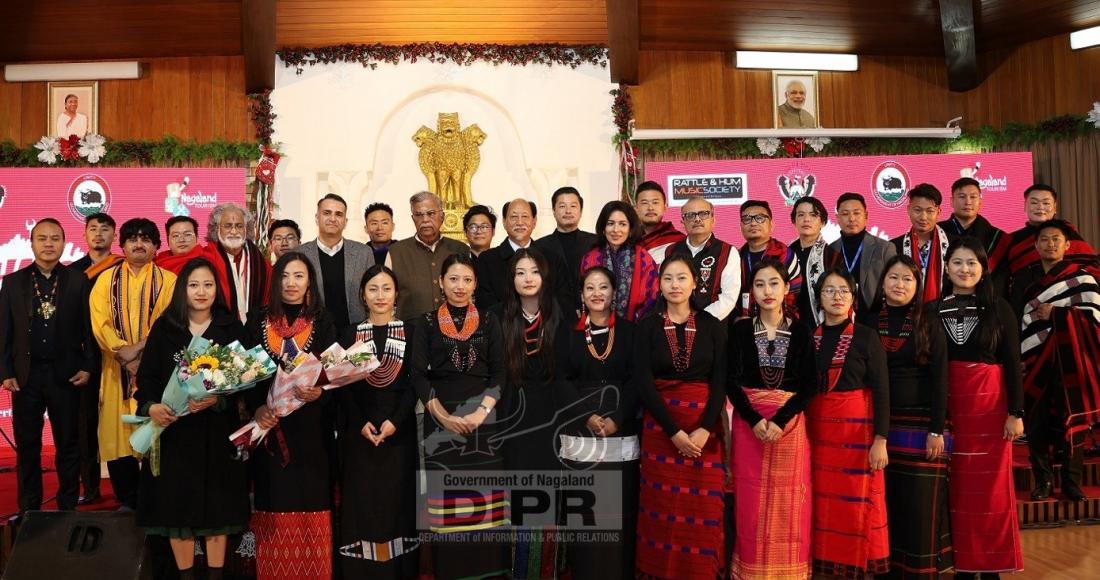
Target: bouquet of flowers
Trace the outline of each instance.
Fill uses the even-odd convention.
[[[215,344],[202,337],[194,337],[186,349],[174,355],[179,366],[166,385],[160,402],[169,407],[178,418],[189,414],[188,400],[200,401],[212,396],[226,395],[246,390],[275,373],[276,365],[260,346],[245,350],[237,340],[225,346]],[[131,415],[124,415],[123,422],[141,425],[131,435],[129,441],[134,450],[144,454],[152,450],[152,467],[154,476],[159,474],[159,437],[164,428],[153,423],[150,417]]]
[[[266,403],[268,408],[276,417],[284,418],[306,404],[296,396],[295,387],[321,386],[326,391],[361,380],[381,364],[360,341],[345,350],[335,343],[323,352],[320,359],[309,353],[302,352],[293,360],[278,369],[274,382],[269,391]],[[232,434],[229,439],[236,445],[254,446],[266,436],[268,431],[253,420]]]
[[[323,366],[323,373],[321,381],[325,390],[333,389],[362,380],[379,366],[380,362],[369,352],[368,346],[361,341],[358,341],[345,350],[336,342],[323,352],[320,359]]]

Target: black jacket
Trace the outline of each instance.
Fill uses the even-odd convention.
[[[554,232],[535,241],[534,245],[548,254],[555,253],[561,256],[566,267],[564,271],[565,283],[567,287],[565,291],[570,298],[571,309],[566,314],[566,318],[572,317],[581,307],[580,266],[583,256],[597,243],[597,236],[593,233],[577,230],[576,235],[575,255],[567,255],[560,236],[565,235],[558,232]]]
[[[56,310],[53,316],[57,323],[53,325],[54,341],[57,349],[55,361],[59,377],[66,380],[80,371],[95,372],[99,349],[92,335],[88,301],[87,279],[82,272],[58,264],[52,272],[58,279]],[[21,386],[27,384],[31,363],[31,349],[30,340],[33,303],[32,274],[36,265],[32,264],[4,278],[0,294],[0,381],[15,377]]]
[[[488,249],[480,254],[475,262],[477,281],[477,286],[475,294],[477,308],[483,311],[498,303],[502,303],[507,292],[514,291],[508,273],[508,263],[515,253],[507,237],[500,245]],[[537,249],[544,255],[548,263],[550,272],[543,274],[543,279],[551,283],[556,301],[563,312],[572,313],[575,300],[570,293],[568,281],[562,273],[566,272],[565,261],[561,254],[533,244],[529,247]]]

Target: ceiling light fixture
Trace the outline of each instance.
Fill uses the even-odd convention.
[[[858,70],[858,56],[854,54],[787,52],[736,51],[736,68],[782,70],[853,71]]]
[[[119,79],[138,79],[141,75],[140,63],[136,61],[112,61],[106,62],[59,63],[25,64],[12,64],[4,66],[4,77],[7,82],[64,81]]]
[[[1076,50],[1090,47],[1100,45],[1100,26],[1097,26],[1070,33],[1070,46],[1072,50]]]

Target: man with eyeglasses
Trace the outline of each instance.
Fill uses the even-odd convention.
[[[562,272],[567,291],[573,298],[572,311],[579,311],[581,305],[579,280],[581,259],[585,253],[595,245],[597,238],[594,233],[579,230],[579,223],[583,208],[583,200],[578,190],[570,186],[559,187],[553,194],[551,198],[556,227],[554,232],[535,241],[536,246],[548,253],[554,253],[561,257],[566,265],[566,270]]]
[[[461,242],[442,236],[441,229],[444,219],[443,205],[439,197],[430,192],[422,191],[413,195],[409,200],[412,219],[417,232],[410,237],[391,244],[385,265],[393,270],[400,283],[401,289],[397,296],[397,316],[404,319],[419,317],[440,307],[444,300],[438,281],[441,275],[442,262],[453,254],[469,252],[469,248]]]
[[[209,217],[204,255],[214,265],[221,290],[231,313],[244,323],[250,313],[258,311],[266,303],[272,268],[270,264],[254,241],[254,216],[246,209],[233,203],[224,203],[214,207]]]
[[[741,261],[741,300],[734,312],[735,317],[751,316],[753,303],[751,278],[755,265],[765,258],[775,259],[786,266],[791,290],[787,295],[785,309],[788,314],[795,316],[794,300],[797,290],[801,288],[801,280],[799,263],[793,251],[784,243],[772,237],[774,224],[770,207],[767,201],[755,200],[748,200],[740,206],[741,231],[746,242],[739,250]]]
[[[101,367],[98,441],[101,460],[106,462],[115,496],[125,509],[136,509],[139,480],[139,456],[128,442],[134,427],[123,423],[122,416],[135,413],[136,376],[149,332],[154,322],[170,304],[176,279],[174,274],[153,264],[154,254],[161,244],[160,234],[154,222],[144,218],[134,218],[122,224],[119,235],[125,258],[123,263],[108,270],[99,277],[92,289],[89,302],[92,330],[101,351]]]
[[[998,245],[990,259],[991,268],[995,266],[1005,278],[1008,295],[1020,292],[1022,289],[1014,289],[1015,278],[1026,269],[1041,262],[1040,256],[1035,246],[1039,225],[1056,217],[1058,193],[1052,186],[1036,183],[1027,188],[1024,193],[1027,222],[1024,226],[1007,237],[1005,242]],[[1100,266],[1095,249],[1084,239],[1073,225],[1066,222],[1069,226],[1070,232],[1068,236],[1069,247],[1064,256],[1064,260],[1076,263],[1084,267],[1094,276],[1100,277]]]
[[[301,245],[298,249],[311,263],[323,296],[325,307],[333,317],[334,325],[339,332],[353,321],[357,323],[367,317],[360,292],[360,282],[365,271],[375,264],[373,252],[366,244],[345,238],[343,234],[347,224],[347,203],[341,196],[329,192],[318,201],[315,216],[318,233],[317,238]]]
[[[644,235],[639,244],[648,251],[658,266],[662,263],[669,247],[684,240],[686,236],[674,228],[673,223],[663,220],[664,215],[667,208],[665,191],[661,185],[654,181],[646,181],[638,185],[636,192],[634,206],[642,225]]]
[[[509,261],[518,249],[532,247],[532,235],[534,231],[537,217],[537,205],[533,202],[520,197],[504,204],[502,211],[507,237],[502,243],[482,253],[475,263],[478,283],[475,293],[476,304],[479,309],[488,308],[503,301],[507,292],[514,291],[508,268]],[[566,267],[564,258],[557,253],[545,252],[540,248],[546,259],[551,272],[543,273],[543,283],[551,282],[556,300],[563,312],[568,314],[573,312],[574,299],[569,292],[564,274]]]
[[[295,250],[299,247],[301,238],[301,232],[299,226],[294,220],[286,219],[280,219],[272,222],[268,228],[267,234],[268,246],[270,252],[274,260],[278,260],[285,253]]]
[[[939,298],[942,285],[942,276],[944,271],[944,260],[950,239],[944,229],[937,224],[942,202],[942,196],[938,189],[927,183],[920,183],[909,191],[907,211],[911,224],[910,231],[891,240],[897,253],[910,257],[917,263],[920,269],[923,288],[922,303],[928,303]]]
[[[700,278],[694,293],[697,303],[719,320],[724,320],[737,307],[742,280],[740,255],[730,244],[715,237],[713,231],[716,219],[713,204],[702,197],[691,197],[681,209],[682,222],[688,234],[685,240],[670,246],[665,256],[683,254],[691,257],[699,270]]]
[[[158,253],[154,261],[156,265],[178,275],[186,263],[194,258],[203,256],[204,250],[198,243],[197,231],[198,227],[197,221],[187,216],[174,216],[165,222],[165,232],[169,242],[169,249]]]
[[[830,245],[840,254],[846,268],[857,282],[855,290],[856,296],[854,303],[857,314],[865,315],[877,292],[879,279],[886,261],[896,254],[896,249],[889,241],[870,234],[866,230],[868,216],[865,198],[858,193],[849,192],[839,195],[836,208],[838,223],[841,229],[841,238]]]
[[[476,258],[491,247],[494,235],[497,218],[490,207],[483,205],[475,205],[468,210],[463,218],[463,226],[467,243],[473,256]]]

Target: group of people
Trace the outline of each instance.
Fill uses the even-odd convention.
[[[368,245],[345,238],[347,203],[331,193],[317,203],[317,240],[303,243],[296,223],[277,219],[265,232],[271,257],[260,251],[251,212],[229,203],[214,208],[201,245],[197,222],[184,216],[167,220],[165,252],[157,225],[141,217],[116,225],[106,213],[89,216],[84,233],[89,255],[65,267],[59,262],[66,235],[58,221],[43,217],[31,232],[35,263],[6,277],[0,293],[0,379],[13,394],[21,512],[41,508],[41,429],[48,409],[56,447],[59,509],[75,509],[82,479],[86,501],[98,496],[98,461],[106,461],[116,496],[149,534],[167,537],[182,578],[193,578],[195,540],[204,539],[209,578],[220,578],[228,534],[253,530],[259,578],[412,577],[465,578],[630,577],[690,579],[834,576],[859,578],[867,574],[991,576],[1022,569],[1010,445],[1027,430],[1040,500],[1053,494],[1052,448],[1069,451],[1060,490],[1070,500],[1081,500],[1079,442],[1100,409],[1089,357],[1100,351],[1100,273],[1095,252],[1068,222],[1055,219],[1057,193],[1043,184],[1026,190],[1027,226],[1009,235],[982,219],[980,184],[964,177],[951,186],[952,215],[938,223],[942,195],[926,183],[908,192],[912,230],[890,242],[867,233],[868,207],[859,193],[842,194],[834,211],[843,235],[830,245],[820,235],[829,213],[818,198],[800,198],[789,213],[800,237],[788,244],[772,238],[773,213],[766,201],[740,205],[740,248],[714,237],[715,209],[705,198],[690,198],[680,211],[684,234],[665,219],[666,194],[655,181],[639,185],[633,204],[613,200],[600,209],[595,234],[578,230],[584,199],[574,187],[561,187],[552,196],[555,233],[532,241],[538,207],[524,198],[505,203],[500,214],[507,239],[492,247],[498,216],[489,206],[473,206],[462,219],[468,245],[442,236],[443,208],[438,196],[424,191],[409,199],[415,235],[393,242],[394,211],[375,203],[364,210]],[[303,408],[282,418],[266,404],[271,379],[239,395],[206,398],[178,416],[160,400],[180,353],[194,337],[261,347],[283,367],[300,354],[362,341],[380,364],[364,381],[330,391],[313,384],[294,387]],[[617,471],[621,528],[609,541],[580,541],[546,528],[502,540],[510,525],[507,494],[459,504],[430,474],[446,471],[502,472]],[[147,416],[162,428],[157,473],[131,449],[122,415]],[[250,419],[272,433],[253,449],[233,445],[228,436]]]

